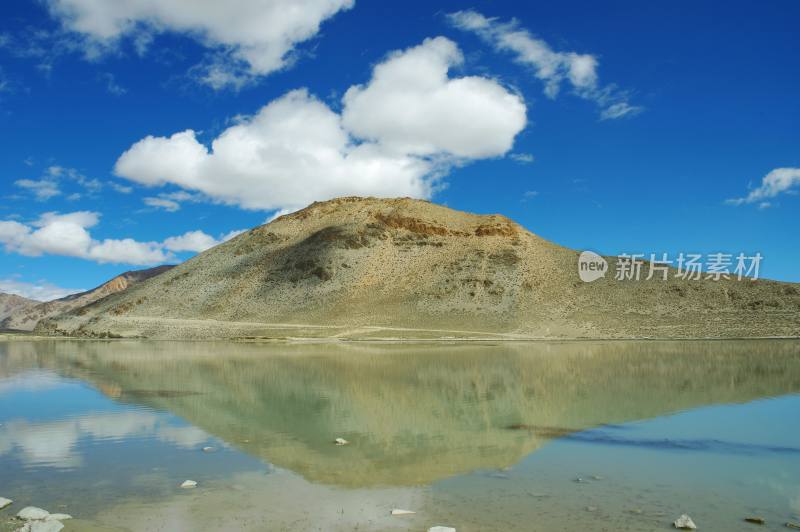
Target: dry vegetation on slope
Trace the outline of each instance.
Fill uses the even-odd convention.
[[[389,337],[483,336],[500,332],[519,337],[621,337],[644,336],[673,337],[800,336],[800,292],[796,285],[769,281],[615,281],[611,277],[586,284],[577,276],[577,253],[542,239],[502,215],[473,215],[419,200],[357,198],[353,197],[321,202],[251,230],[131,289],[40,324],[39,332],[96,336],[134,336],[190,338],[265,336],[356,336],[374,334]]]

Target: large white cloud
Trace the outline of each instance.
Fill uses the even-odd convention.
[[[763,208],[771,206],[768,200],[770,200],[781,194],[794,191],[800,187],[800,168],[795,168],[788,167],[784,168],[776,168],[763,177],[760,186],[751,190],[748,195],[744,197],[727,200],[727,203],[734,205],[757,203]]]
[[[249,76],[264,75],[286,66],[292,59],[292,51],[296,45],[311,38],[318,33],[321,23],[338,12],[352,7],[355,0],[58,0],[47,0],[51,13],[62,21],[65,27],[88,37],[88,46],[92,49],[112,44],[121,37],[131,37],[141,49],[146,46],[154,32],[179,32],[195,38],[202,44],[214,50],[216,59],[204,66],[202,76],[205,81],[215,87],[240,84]]]
[[[357,137],[373,140],[402,153],[418,155],[430,155],[444,152],[458,157],[473,158],[489,157],[504,154],[512,147],[515,135],[525,126],[526,108],[520,97],[508,91],[492,79],[474,76],[449,79],[448,69],[463,62],[462,54],[454,42],[442,37],[426,40],[419,46],[393,54],[384,62],[375,67],[371,81],[367,85],[351,87],[344,96],[343,125]]]
[[[15,221],[0,221],[0,242],[7,251],[29,256],[56,255],[82,258],[100,263],[110,263],[140,265],[150,265],[168,262],[175,259],[173,252],[201,252],[235,236],[241,231],[233,231],[217,239],[200,231],[190,231],[179,236],[166,238],[163,242],[143,242],[128,238],[95,240],[88,231],[99,222],[98,213],[87,211],[78,211],[73,213],[63,214],[51,212],[42,214],[37,220],[26,224]]]
[[[147,186],[171,184],[202,193],[214,200],[251,209],[292,210],[314,201],[345,195],[429,197],[448,163],[503,154],[510,149],[516,134],[524,128],[526,109],[521,99],[491,79],[473,77],[452,79],[447,76],[448,68],[461,58],[457,46],[447,39],[437,38],[405,51],[392,54],[387,61],[377,66],[371,83],[351,88],[343,99],[344,108],[342,116],[303,89],[292,91],[264,106],[260,111],[223,131],[208,147],[199,142],[191,129],[165,137],[148,136],[136,143],[117,160],[115,174]]]
[[[618,89],[613,85],[599,87],[597,70],[599,63],[595,55],[556,51],[545,41],[534,36],[515,21],[503,22],[495,18],[489,18],[473,10],[466,10],[449,14],[447,18],[452,25],[463,30],[473,32],[497,50],[512,54],[515,61],[531,68],[535,76],[545,84],[544,92],[550,98],[555,98],[564,83],[569,83],[578,96],[596,102],[600,108],[601,119],[615,119],[640,113],[643,107],[629,104],[627,93]]]

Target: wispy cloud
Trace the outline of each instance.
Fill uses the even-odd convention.
[[[17,278],[0,279],[0,292],[9,294],[13,294],[38,301],[49,301],[54,299],[58,299],[67,295],[84,291],[84,289],[70,288],[63,288],[43,280],[36,282],[26,282],[22,281]]]
[[[152,207],[158,209],[162,209],[168,212],[175,212],[180,210],[180,204],[174,201],[162,198],[156,197],[146,197],[142,200],[147,206]]]
[[[57,181],[50,179],[41,179],[37,180],[25,179],[15,180],[14,184],[18,187],[22,188],[32,193],[38,201],[44,201],[61,194],[58,183]]]
[[[516,162],[520,164],[530,164],[534,162],[535,158],[532,154],[526,153],[515,152],[510,154],[509,157]]]
[[[111,73],[105,73],[98,75],[98,79],[105,84],[107,92],[115,96],[121,96],[127,93],[127,89],[126,89],[117,82],[115,76]]]
[[[481,39],[498,51],[510,53],[516,62],[532,69],[535,76],[544,83],[544,92],[550,98],[555,98],[565,83],[570,85],[577,96],[595,102],[600,109],[601,120],[614,119],[632,116],[641,112],[643,107],[630,104],[628,92],[621,90],[614,84],[601,86],[598,81],[598,71],[599,62],[595,55],[578,53],[571,51],[556,51],[545,41],[536,37],[513,19],[507,22],[485,16],[475,10],[464,10],[447,15],[447,19],[454,27],[477,34]]]
[[[782,194],[795,194],[800,186],[800,168],[795,168],[787,167],[785,168],[776,168],[763,177],[761,183],[758,187],[751,190],[747,196],[725,200],[727,204],[737,206],[745,204],[757,204],[760,209],[765,209],[773,206],[770,200]]]

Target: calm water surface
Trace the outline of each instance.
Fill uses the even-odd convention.
[[[766,530],[783,530],[786,522],[800,519],[800,342],[779,340],[722,342],[592,342],[486,345],[269,345],[127,341],[0,341],[0,495],[16,501],[0,514],[0,530],[15,530],[12,514],[29,504],[75,515],[65,530],[199,531],[206,530],[425,530],[434,525],[450,525],[460,532],[510,530],[669,530],[675,517],[688,512],[702,530],[753,530],[742,518],[756,514],[767,520]],[[392,507],[417,511],[411,516],[389,516]],[[199,482],[195,490],[178,488],[186,478]],[[344,447],[332,444],[336,436],[352,442]]]

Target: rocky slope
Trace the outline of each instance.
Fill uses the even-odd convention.
[[[42,302],[22,297],[14,294],[0,293],[0,321],[15,312],[23,312],[27,309],[40,304]]]
[[[689,337],[800,336],[800,291],[795,284],[758,280],[687,280],[615,281],[612,274],[589,284],[579,280],[577,268],[578,253],[542,239],[504,216],[468,214],[420,200],[356,198],[352,197],[318,203],[254,229],[205,252],[167,272],[120,293],[40,324],[39,332],[96,336],[137,336],[178,338],[319,336],[358,337],[488,337]]]
[[[174,266],[165,265],[148,269],[129,271],[119,275],[91,290],[76,294],[72,294],[63,298],[43,303],[36,302],[32,305],[23,306],[6,315],[0,324],[0,329],[27,330],[32,330],[40,320],[78,309],[113,294],[127,290],[130,286],[150,278],[166,271]]]

